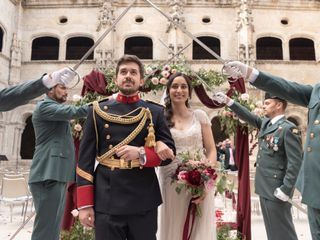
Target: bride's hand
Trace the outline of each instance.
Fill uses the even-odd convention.
[[[205,192],[202,196],[198,197],[192,201],[192,203],[197,204],[199,204],[204,201],[205,197],[206,197],[206,193]]]
[[[172,149],[169,148],[166,144],[161,141],[157,141],[156,144],[156,145],[155,149],[157,154],[161,160],[172,159],[172,161],[175,157],[173,152]]]

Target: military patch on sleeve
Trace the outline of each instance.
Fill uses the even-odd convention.
[[[296,128],[294,128],[290,131],[292,131],[292,133],[298,135],[296,134],[300,134],[300,131]]]

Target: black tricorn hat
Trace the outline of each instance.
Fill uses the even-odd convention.
[[[265,94],[265,100],[268,99],[275,99],[282,102],[286,103],[287,101],[286,100],[271,94],[267,92]]]

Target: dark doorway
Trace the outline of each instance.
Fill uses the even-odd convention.
[[[26,119],[26,125],[24,130],[22,134],[21,140],[21,144],[20,151],[21,159],[32,159],[35,149],[35,137],[34,128],[32,122],[32,115]]]

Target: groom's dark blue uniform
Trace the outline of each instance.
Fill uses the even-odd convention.
[[[118,95],[117,99],[111,99],[101,102],[97,111],[97,104],[89,113],[87,119],[83,137],[81,142],[79,163],[77,171],[78,195],[78,207],[89,206],[94,206],[95,214],[96,240],[103,240],[133,239],[146,240],[151,240],[156,239],[157,223],[157,208],[162,202],[160,190],[157,177],[154,168],[156,166],[169,164],[171,160],[161,161],[156,154],[152,147],[146,147],[145,142],[148,135],[148,129],[150,122],[149,118],[140,130],[138,126],[140,121],[130,124],[126,124],[122,122],[109,121],[104,115],[105,112],[110,116],[126,118],[126,116],[137,116],[140,112],[142,107],[151,111],[155,134],[155,140],[164,142],[175,152],[174,142],[164,119],[163,108],[154,103],[142,101],[138,96],[128,97]],[[120,159],[114,154],[106,159],[104,164],[101,160],[109,150],[111,150],[133,133],[137,135],[127,144],[134,146],[145,146],[147,166],[134,165],[134,159],[131,166],[125,166],[121,167]],[[94,172],[94,168],[95,160],[97,156],[101,161]],[[110,167],[111,162],[116,167]]]

